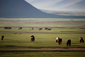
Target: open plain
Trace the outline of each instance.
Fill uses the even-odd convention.
[[[85,43],[80,43],[79,41],[79,37],[83,37],[84,41],[85,39],[85,19],[65,19],[49,18],[0,18],[0,36],[4,35],[4,39],[2,40],[0,40],[0,56],[3,57],[29,57],[27,56],[34,57],[56,57],[56,56],[60,57],[64,56],[62,57],[84,57],[85,55]],[[56,44],[56,37],[58,37],[62,38],[62,44],[60,45],[59,46],[57,42]],[[66,46],[67,40],[70,39],[71,39],[71,46]],[[35,41],[33,42],[32,43],[30,38],[32,34],[33,35],[35,36]],[[4,29],[4,27],[11,27],[11,29]],[[48,30],[45,30],[45,28],[48,28]],[[22,27],[22,29],[20,29],[18,28]],[[41,30],[39,29],[42,28]]]

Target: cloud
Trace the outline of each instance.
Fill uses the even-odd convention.
[[[24,0],[30,3],[36,0]]]
[[[61,4],[64,5],[59,7],[61,8],[68,7],[69,6],[77,3],[83,0],[67,0],[69,1],[65,1],[65,2]]]
[[[78,3],[82,1],[85,1],[83,0],[24,0],[26,1],[33,5],[35,7],[39,9],[52,10],[65,10],[72,9],[76,9],[77,6],[77,10],[79,7],[82,7],[77,4]],[[80,3],[81,5],[83,4],[81,3]],[[83,8],[84,7],[81,8],[82,10]],[[85,5],[85,4],[84,3],[84,5]],[[85,9],[85,8],[84,8],[84,9]]]
[[[57,3],[61,2],[63,0],[35,0],[30,3],[31,4],[35,7],[39,9],[48,9],[52,7]],[[31,1],[29,0],[25,0],[29,2]]]
[[[72,11],[77,9],[78,10],[83,10],[81,9],[85,7],[83,7],[79,6],[83,4],[79,3],[81,4],[76,4],[78,3],[82,1],[83,0],[64,0],[59,3],[49,8],[52,8],[52,10],[61,10],[68,11],[68,10]],[[57,5],[58,5],[58,6],[57,7]],[[81,7],[81,8],[80,9],[80,7]]]

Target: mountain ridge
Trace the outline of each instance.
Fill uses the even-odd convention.
[[[0,0],[0,18],[80,18],[82,17],[80,16],[66,16],[58,15],[50,14],[43,12],[36,8],[32,6],[32,5],[28,3],[24,0]],[[81,18],[85,18],[85,16],[84,16]]]

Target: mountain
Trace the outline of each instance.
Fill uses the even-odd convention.
[[[82,17],[80,16],[75,16],[77,17],[73,16],[64,16],[58,15],[50,14],[43,12],[38,9],[34,7],[30,4],[28,3],[24,0],[0,0],[0,18],[71,18],[69,17],[76,18],[80,18]],[[85,18],[85,17],[83,17],[81,18]]]

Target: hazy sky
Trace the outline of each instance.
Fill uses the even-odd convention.
[[[85,0],[25,0],[35,7],[39,9],[49,10],[62,11],[85,11]]]

